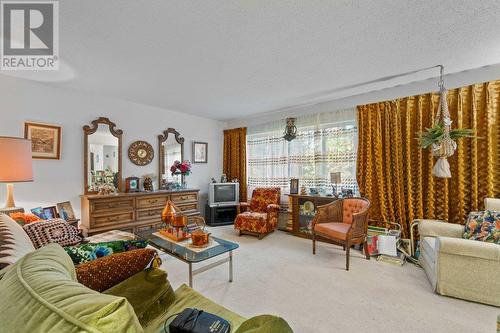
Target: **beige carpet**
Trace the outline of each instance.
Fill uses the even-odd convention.
[[[496,316],[500,313],[498,308],[437,295],[433,293],[423,270],[408,263],[401,267],[366,259],[357,251],[352,251],[350,272],[344,271],[345,256],[341,248],[319,242],[316,256],[311,254],[311,241],[303,239],[278,231],[261,240],[250,236],[238,237],[232,226],[210,228],[213,234],[239,243],[241,247],[234,252],[234,282],[229,283],[227,263],[194,277],[194,288],[213,300],[246,317],[266,313],[278,314],[288,321],[296,333],[367,332],[455,332],[496,332]],[[163,255],[164,262],[162,267],[169,273],[169,278],[174,288],[188,281],[188,265],[169,256]]]

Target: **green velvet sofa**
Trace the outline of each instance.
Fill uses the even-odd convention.
[[[288,333],[293,331],[283,319],[269,314],[247,319],[211,301],[184,284],[174,292],[167,278],[167,273],[163,270],[151,268],[143,271],[102,293],[94,291],[78,283],[73,263],[62,247],[56,244],[50,244],[26,255],[14,264],[0,271],[0,332],[151,332],[158,333],[163,332],[166,319],[188,307],[201,309],[218,315],[228,320],[231,324],[233,333]]]

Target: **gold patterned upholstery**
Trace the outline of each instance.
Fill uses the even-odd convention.
[[[369,214],[377,221],[397,221],[401,224],[403,237],[409,236],[411,222],[417,218],[436,219],[462,224],[470,211],[483,210],[483,197],[500,197],[500,106],[500,80],[496,80],[448,90],[447,100],[454,128],[476,128],[478,138],[459,139],[457,150],[450,161],[452,178],[444,179],[432,176],[432,170],[435,160],[430,149],[421,150],[415,134],[432,126],[439,103],[439,93],[430,93],[388,101],[358,106],[358,126],[359,138],[357,164],[357,180],[360,192],[371,200],[372,206]]]
[[[238,214],[235,220],[234,225],[235,229],[240,231],[240,234],[249,234],[258,236],[260,239],[275,230],[277,226],[280,206],[279,206],[281,194],[280,188],[255,188],[252,193],[252,198],[250,203],[241,203],[238,208]]]
[[[223,159],[223,173],[227,176],[229,180],[238,179],[239,183],[239,198],[246,198],[247,191],[246,160],[246,128],[236,128],[234,129],[230,129],[224,130]]]

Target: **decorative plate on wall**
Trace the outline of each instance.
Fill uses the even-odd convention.
[[[144,141],[134,141],[130,146],[128,150],[128,156],[131,161],[135,164],[139,166],[144,166],[150,163],[154,156],[154,151],[152,146],[148,143]]]

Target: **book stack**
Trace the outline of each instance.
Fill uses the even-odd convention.
[[[377,261],[383,262],[395,265],[397,265],[401,266],[405,264],[405,256],[403,253],[399,252],[398,251],[398,255],[394,256],[386,255],[380,255],[377,257]]]

